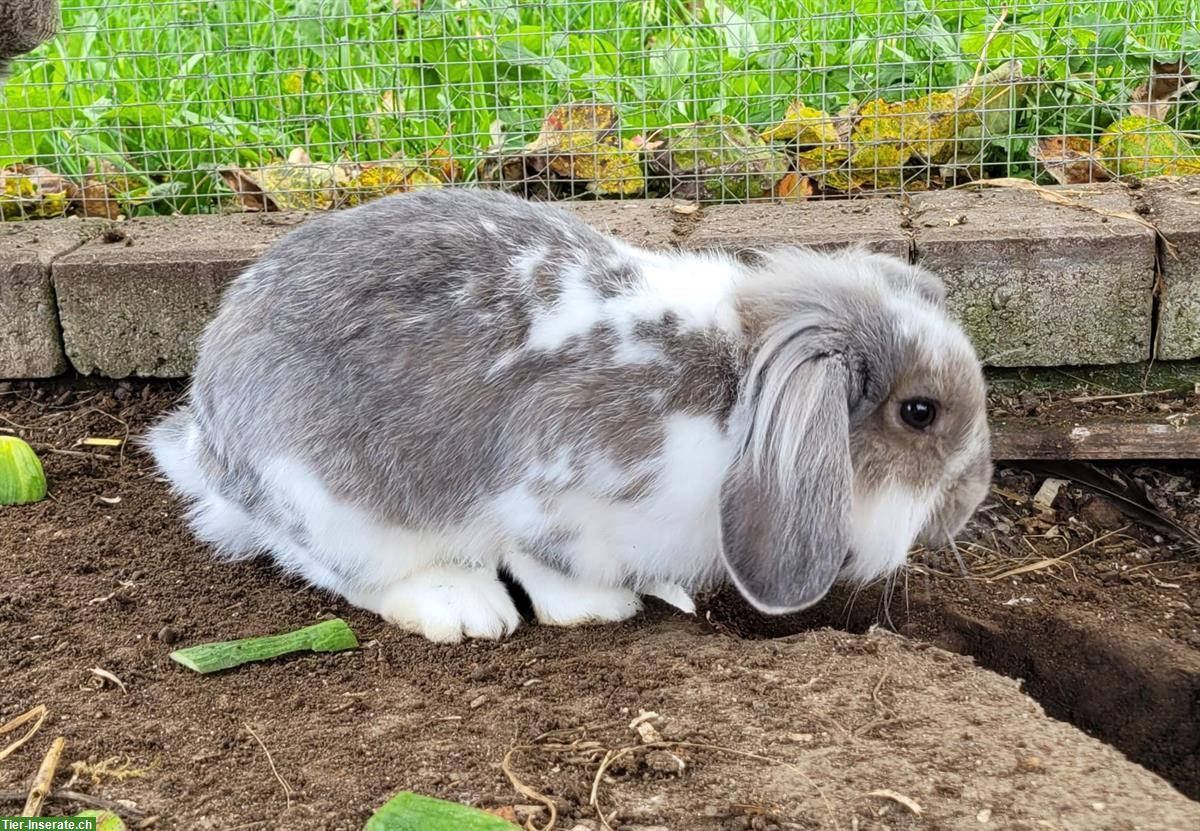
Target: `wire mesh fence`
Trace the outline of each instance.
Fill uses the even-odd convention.
[[[0,212],[7,220],[71,212],[105,215],[338,207],[395,191],[481,183],[541,198],[668,196],[709,201],[836,198],[947,187],[969,180],[1010,177],[1067,183],[1200,172],[1200,114],[1190,67],[1200,60],[1200,5],[1191,0],[1013,2],[906,0],[217,0],[64,0],[59,36],[15,63],[0,96]]]

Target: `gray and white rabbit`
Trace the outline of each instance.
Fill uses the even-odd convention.
[[[820,600],[837,578],[867,582],[901,567],[914,540],[938,544],[957,532],[987,493],[991,470],[982,373],[970,343],[944,311],[942,284],[926,271],[891,257],[855,249],[829,253],[794,248],[762,252],[748,262],[717,254],[650,252],[605,236],[564,210],[493,192],[456,190],[396,196],[321,217],[288,234],[233,283],[202,339],[188,404],[155,427],[149,439],[159,466],[191,505],[190,522],[197,535],[229,558],[268,553],[287,570],[434,641],[500,637],[518,627],[519,615],[498,572],[504,569],[525,589],[539,622],[561,625],[625,619],[640,610],[639,594],[654,594],[687,609],[692,591],[729,577],[753,605],[769,614],[799,610]]]

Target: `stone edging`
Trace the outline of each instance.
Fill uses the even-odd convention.
[[[1135,191],[1114,184],[1048,189],[1067,206],[1025,190],[948,191],[855,201],[710,206],[686,215],[663,201],[569,203],[567,207],[601,229],[644,247],[739,250],[768,244],[803,244],[826,247],[859,242],[927,265],[946,279],[951,309],[965,323],[986,363],[995,366],[1044,366],[1121,363],[1148,359],[1153,352],[1161,359],[1200,358],[1200,179],[1154,183]],[[69,368],[105,376],[183,377],[189,372],[199,331],[216,308],[223,285],[307,214],[241,214],[226,216],[154,217],[119,223],[76,219],[0,224],[0,378],[48,378]],[[1154,223],[1173,245],[1169,253],[1141,217]]]

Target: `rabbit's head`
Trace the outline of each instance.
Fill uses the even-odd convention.
[[[731,424],[738,440],[738,454],[721,489],[722,555],[740,591],[762,612],[781,613],[805,608],[820,599],[839,576],[862,583],[900,568],[914,542],[945,544],[964,524],[987,494],[992,471],[982,369],[969,340],[945,312],[943,286],[931,273],[894,258],[856,248],[830,254],[790,248],[760,255],[737,290],[742,325],[752,349]]]

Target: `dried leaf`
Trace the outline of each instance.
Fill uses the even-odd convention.
[[[569,154],[577,150],[591,147],[608,137],[614,132],[616,124],[616,110],[612,105],[588,102],[559,105],[545,117],[539,136],[524,149],[531,154]]]
[[[1186,138],[1162,121],[1144,116],[1127,116],[1117,121],[1104,131],[1097,143],[1097,149],[1106,167],[1123,176],[1142,178],[1157,176],[1179,176],[1200,173],[1200,159]]]
[[[443,181],[417,163],[401,160],[393,160],[377,164],[365,165],[340,190],[339,205],[355,206],[386,195],[438,188],[443,186]]]
[[[1059,136],[1039,139],[1029,150],[1030,156],[1041,164],[1048,174],[1052,176],[1059,184],[1068,185],[1108,181],[1113,177],[1099,159],[1098,151],[1093,142],[1085,138],[1074,136]]]
[[[790,171],[786,155],[768,145],[757,135],[732,118],[722,116],[677,129],[669,135],[664,145],[654,156],[653,165],[671,178],[673,195],[691,200],[710,199],[750,199],[771,196],[777,183]]]
[[[822,110],[805,105],[802,100],[796,100],[789,105],[782,122],[761,133],[762,138],[767,141],[780,140],[794,141],[801,146],[814,145],[837,144],[841,141],[836,124],[837,120]]]
[[[106,158],[89,163],[82,185],[73,189],[71,196],[73,210],[82,216],[99,217],[115,220],[121,216],[123,203],[134,201],[132,195],[146,192],[147,186],[143,180],[119,168]]]
[[[814,190],[811,179],[799,173],[790,172],[777,183],[774,193],[775,197],[782,200],[804,201],[812,197]]]
[[[562,179],[587,183],[589,191],[603,195],[635,195],[645,190],[645,179],[640,160],[640,145],[630,140],[621,143],[616,133],[616,112],[612,105],[587,102],[559,105],[545,119],[538,137],[524,148],[525,157],[543,157],[545,167]]]
[[[450,183],[461,181],[463,177],[462,166],[453,158],[449,152],[443,148],[436,148],[425,155],[425,164],[439,175],[442,181]]]
[[[259,211],[328,209],[333,206],[338,189],[348,181],[355,172],[355,167],[342,164],[312,162],[304,148],[295,148],[285,161],[273,163],[254,169],[244,169],[232,167],[218,169],[219,175],[235,193],[246,210]]]
[[[1166,119],[1173,104],[1181,97],[1195,90],[1200,82],[1194,79],[1190,69],[1183,61],[1171,63],[1154,62],[1149,79],[1133,91],[1128,109],[1129,115],[1145,117],[1161,121]]]
[[[1012,61],[973,81],[946,92],[937,92],[914,99],[892,102],[877,99],[856,107],[853,112],[854,126],[849,138],[851,151],[843,167],[826,174],[823,184],[844,191],[899,186],[907,177],[905,167],[915,162],[936,165],[964,165],[963,159],[979,156],[986,137],[1004,132],[1009,114],[1032,84],[1032,79],[1020,75],[1020,62]],[[812,167],[814,159],[801,159],[800,170],[816,174]]]
[[[86,777],[90,779],[93,785],[99,786],[107,779],[120,782],[143,777],[159,766],[157,760],[149,766],[140,768],[134,766],[130,758],[113,756],[96,763],[87,762],[82,760],[71,763],[70,769],[75,777],[81,778]]]
[[[51,218],[61,216],[66,212],[74,186],[68,179],[45,168],[31,165],[16,165],[11,168],[0,170],[0,219],[11,220]]]

